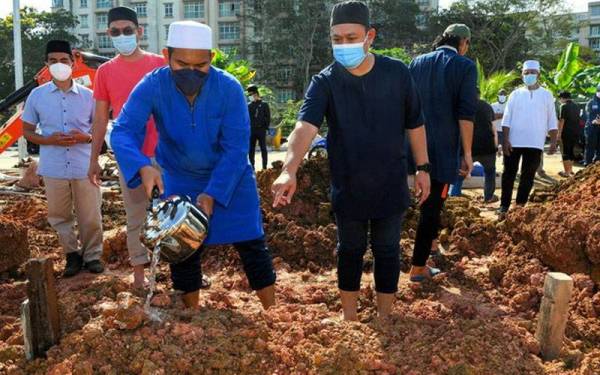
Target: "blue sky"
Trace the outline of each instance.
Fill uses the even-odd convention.
[[[50,8],[51,0],[21,0],[21,7],[26,6],[30,6],[36,8],[40,10],[49,10]],[[588,0],[565,0],[569,7],[578,12],[587,10],[587,6]],[[0,0],[0,18],[4,17],[12,12],[12,0]],[[450,5],[454,0],[440,0],[440,4],[442,7],[446,7]]]

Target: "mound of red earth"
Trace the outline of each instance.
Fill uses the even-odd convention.
[[[540,192],[534,196],[539,199],[542,195],[545,201],[512,211],[501,229],[510,235],[515,243],[523,242],[523,246],[548,266],[555,270],[567,273],[581,273],[590,275],[595,282],[600,286],[600,164],[596,163],[544,195]]]
[[[21,264],[28,260],[30,256],[30,252],[28,244],[28,232],[27,227],[6,217],[0,215],[0,273],[1,273],[18,268]]]

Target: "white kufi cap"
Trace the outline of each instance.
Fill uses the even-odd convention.
[[[541,69],[541,67],[539,61],[533,60],[528,60],[523,63],[523,67],[522,69],[523,71],[528,70],[533,70],[540,71]]]
[[[212,49],[213,45],[212,38],[212,31],[210,27],[201,23],[193,21],[178,21],[170,24],[167,45],[166,47],[191,49],[208,50]]]

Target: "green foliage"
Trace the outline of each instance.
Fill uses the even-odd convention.
[[[297,121],[297,116],[301,106],[303,102],[302,100],[294,101],[291,100],[286,103],[277,105],[279,110],[279,115],[277,121],[277,127],[281,127],[283,136],[287,137],[293,130]]]
[[[248,86],[255,76],[256,72],[251,66],[249,62],[241,59],[237,59],[235,54],[231,53],[226,53],[216,48],[215,52],[215,56],[212,62],[213,66],[224,70],[236,77],[244,89]]]
[[[510,92],[519,76],[516,72],[512,71],[509,72],[497,71],[486,77],[482,66],[478,60],[476,62],[478,73],[478,86],[480,90],[480,97],[487,102],[492,103],[496,101],[497,95],[500,90],[504,89]]]
[[[581,87],[577,87],[583,82],[583,76],[578,80],[576,79],[580,73],[583,73],[587,65],[579,58],[580,50],[580,46],[576,43],[570,43],[561,54],[557,66],[551,70],[542,69],[541,79],[542,83],[551,91],[556,95],[561,91],[572,91],[575,93],[581,93]]]
[[[407,66],[412,61],[412,57],[404,48],[397,48],[379,49],[372,49],[371,52],[373,53],[390,57],[403,61]]]
[[[43,67],[45,59],[45,46],[48,41],[54,39],[61,39],[69,41],[75,48],[79,43],[78,38],[70,32],[77,24],[77,19],[69,12],[62,10],[55,12],[39,12],[31,8],[25,8],[20,10],[22,37],[22,50],[25,82],[31,80],[38,71]],[[13,35],[13,19],[11,15],[0,20],[0,65],[0,99],[5,97],[14,90],[14,68]]]

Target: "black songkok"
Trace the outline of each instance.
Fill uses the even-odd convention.
[[[370,19],[368,6],[363,1],[346,1],[336,4],[332,9],[330,25],[331,26],[348,23],[365,25],[364,26],[370,29]]]
[[[108,25],[115,21],[121,20],[125,20],[133,22],[137,26],[139,26],[138,21],[137,13],[132,9],[128,7],[119,6],[121,7],[116,7],[109,10],[108,15]]]

